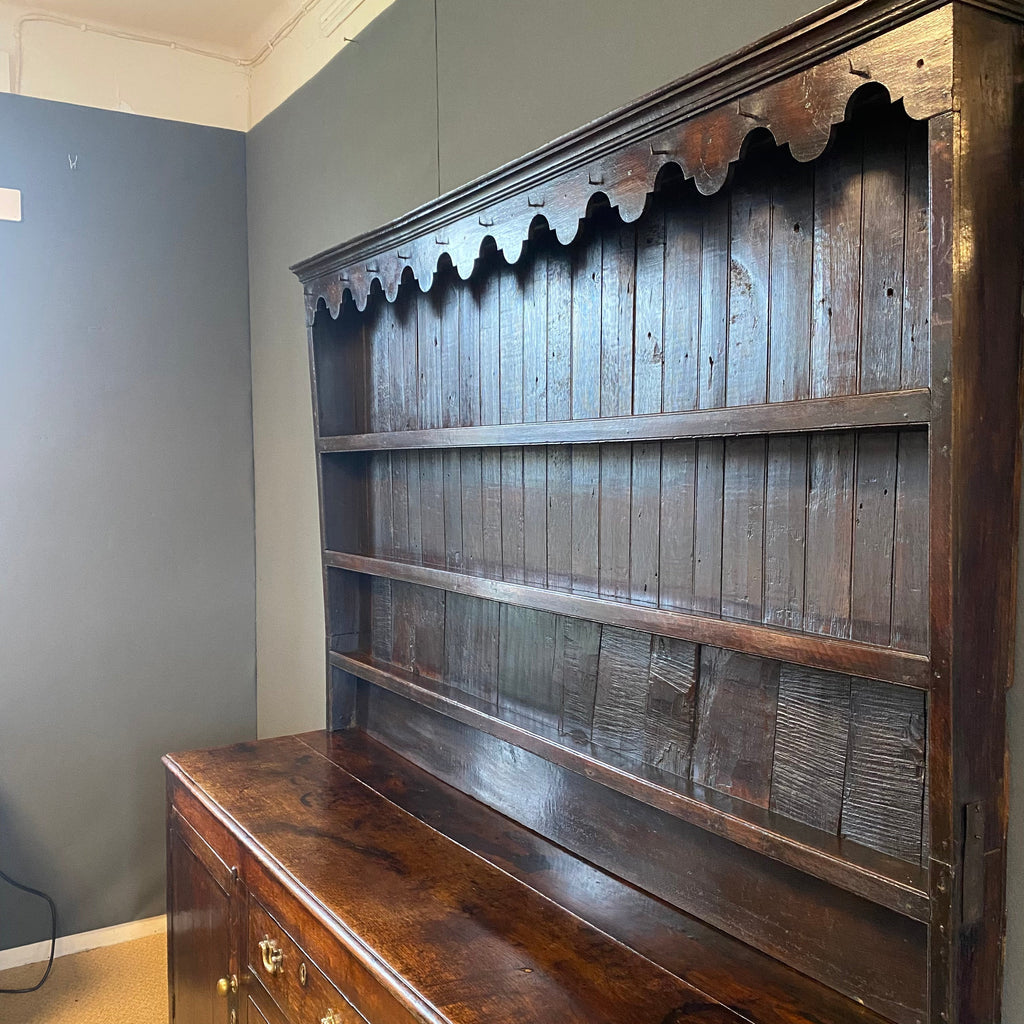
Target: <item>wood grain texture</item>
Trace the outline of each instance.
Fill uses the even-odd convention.
[[[852,686],[850,742],[842,814],[842,834],[863,844],[909,861],[918,861],[920,857],[925,761],[925,712],[923,695],[900,688],[858,679]]]
[[[771,791],[771,809],[831,834],[838,834],[842,809],[850,726],[850,677],[783,664],[780,672]]]
[[[693,754],[692,775],[694,782],[761,807],[768,807],[771,785],[776,709],[778,703],[780,664],[728,651],[705,649],[701,659],[696,737]]]

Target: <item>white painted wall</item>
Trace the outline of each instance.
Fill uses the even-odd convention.
[[[127,38],[138,35],[96,24],[86,26],[0,0],[0,92],[17,92],[27,96],[204,125],[247,131],[313,76],[368,26],[394,0],[362,0],[335,32],[325,36],[320,27],[320,13],[329,6],[329,0],[315,0],[271,49],[266,44],[291,22],[295,1],[285,3],[235,51],[167,38]]]

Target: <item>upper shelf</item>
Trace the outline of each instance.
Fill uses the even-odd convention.
[[[697,72],[434,201],[385,226],[292,267],[305,286],[307,320],[311,324],[321,300],[336,318],[346,294],[363,310],[375,280],[392,301],[408,268],[424,292],[430,288],[442,257],[447,257],[463,279],[468,279],[488,238],[511,264],[518,260],[538,217],[566,244],[574,239],[594,195],[603,195],[627,223],[639,218],[665,167],[674,166],[705,195],[720,190],[752,130],[767,130],[779,145],[787,144],[796,160],[808,161],[822,154],[834,126],[846,118],[850,99],[864,85],[884,86],[893,102],[901,100],[909,117],[922,120],[952,109],[952,5],[933,0],[860,0],[832,5],[758,44]],[[983,5],[1020,16],[1017,5],[988,3]]]
[[[721,437],[927,425],[930,415],[930,393],[927,388],[902,391],[669,413],[546,422],[513,423],[327,436],[319,439],[318,448],[322,453],[425,449],[659,441],[709,437]]]

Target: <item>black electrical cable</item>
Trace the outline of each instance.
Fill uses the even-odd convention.
[[[16,989],[0,989],[0,994],[28,994],[39,990],[47,980],[53,965],[57,932],[57,911],[55,903],[51,897],[42,891],[26,886],[16,881],[0,870],[0,878],[15,888],[45,900],[49,904],[51,919],[51,938],[49,960],[45,971],[40,981],[32,987]]]

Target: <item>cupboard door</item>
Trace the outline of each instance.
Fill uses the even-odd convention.
[[[169,893],[168,942],[172,1024],[233,1024],[237,1017],[237,995],[231,991],[231,979],[237,972],[232,941],[232,898],[193,852],[175,827],[169,832]]]

